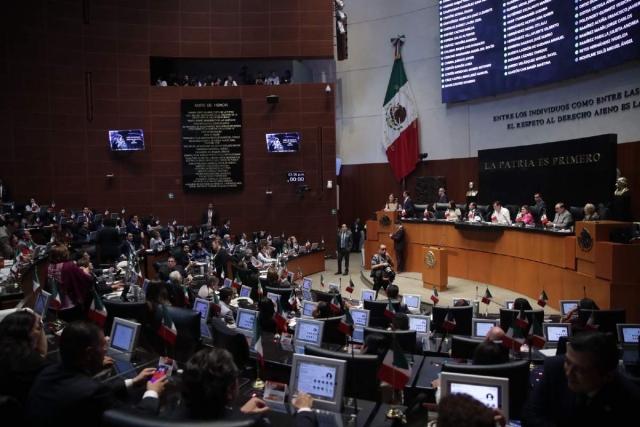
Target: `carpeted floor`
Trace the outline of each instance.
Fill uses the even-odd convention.
[[[362,254],[352,253],[350,257],[349,276],[333,275],[338,270],[336,259],[326,259],[324,272],[307,276],[313,279],[313,289],[321,289],[319,276],[324,275],[325,284],[332,283],[342,283],[343,296],[350,277],[355,285],[354,298],[359,298],[360,290],[367,287],[361,277],[362,265]],[[439,293],[440,300],[439,305],[452,305],[452,298],[479,299],[484,295],[487,285],[482,283],[456,278],[450,276],[447,290]],[[428,302],[433,290],[422,288],[421,273],[406,272],[396,276],[395,284],[399,286],[401,293],[421,294],[423,302]],[[499,309],[505,305],[504,300],[514,300],[520,297],[527,298],[534,309],[538,309],[537,300],[532,299],[525,296],[509,290],[492,286],[488,286],[494,300],[490,305],[480,304],[480,312],[499,313]],[[549,305],[544,308],[546,315],[559,314],[559,310],[549,307],[558,305],[558,301],[549,301]],[[364,275],[368,278],[369,272],[365,271]]]

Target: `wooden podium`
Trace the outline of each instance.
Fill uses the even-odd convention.
[[[422,274],[423,288],[430,289],[434,287],[440,292],[446,290],[448,285],[448,263],[447,250],[442,248],[434,247],[422,247]]]
[[[576,240],[575,247],[577,271],[591,277],[596,277],[596,265],[605,262],[611,263],[611,259],[597,256],[597,248],[601,242],[610,242],[610,233],[612,229],[631,226],[631,223],[620,222],[616,221],[579,221],[575,223],[575,234]]]

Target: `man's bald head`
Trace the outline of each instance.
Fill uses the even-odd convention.
[[[493,326],[488,332],[485,338],[487,340],[495,341],[498,340],[502,340],[505,336],[505,332],[498,326]]]

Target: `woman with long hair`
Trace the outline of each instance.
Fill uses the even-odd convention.
[[[41,320],[38,315],[26,310],[21,310],[10,314],[0,322],[0,394],[12,396],[23,404],[38,374],[50,364],[45,358],[48,350],[46,338],[42,326]]]
[[[68,248],[63,245],[59,245],[52,248],[48,258],[50,262],[44,287],[48,292],[52,292],[55,283],[59,295],[61,306],[59,313],[59,317],[66,322],[85,318],[86,309],[91,298],[92,282],[92,278],[90,274],[84,271],[71,260]]]

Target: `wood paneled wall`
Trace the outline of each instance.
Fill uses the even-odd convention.
[[[340,190],[340,204],[339,217],[340,223],[351,223],[359,216],[363,221],[372,217],[374,213],[382,208],[389,194],[393,193],[401,200],[402,182],[397,182],[389,165],[385,163],[381,164],[342,165],[339,178]],[[465,203],[468,184],[472,180],[478,187],[478,159],[476,157],[429,161],[425,163],[419,163],[415,171],[406,178],[406,186],[409,190],[413,189],[416,177],[425,176],[445,176],[447,184],[447,193],[449,197],[459,203]],[[630,187],[632,191],[632,203],[635,222],[640,220],[640,142],[618,144],[617,163],[622,175],[628,178]],[[610,185],[613,193],[615,182]],[[531,197],[533,205],[533,195]]]
[[[267,226],[273,234],[295,234],[299,240],[317,242],[324,234],[328,248],[335,243],[326,237],[336,232],[336,216],[330,213],[336,205],[336,191],[326,189],[326,180],[335,180],[335,90],[327,95],[324,84],[301,84],[276,86],[204,87],[150,87],[150,56],[200,57],[333,57],[332,2],[311,0],[196,0],[88,0],[88,20],[83,21],[83,1],[45,0],[7,4],[0,34],[0,176],[10,189],[11,199],[26,202],[33,196],[41,205],[55,200],[57,207],[76,208],[84,206],[115,212],[125,207],[128,213],[159,215],[162,221],[176,220],[188,224],[199,224],[202,210],[212,201],[222,217],[232,218],[232,230],[250,232]],[[243,191],[185,192],[182,186],[180,99],[242,98],[245,185]],[[109,150],[108,129],[144,129],[146,150],[142,152],[114,153]],[[265,132],[301,131],[301,152],[293,154],[268,154],[266,149]],[[287,171],[307,171],[307,183],[313,190],[300,199],[295,193],[298,185],[285,183]],[[91,72],[93,120],[87,120],[86,73]],[[265,103],[267,94],[280,95],[280,103],[272,106]]]

